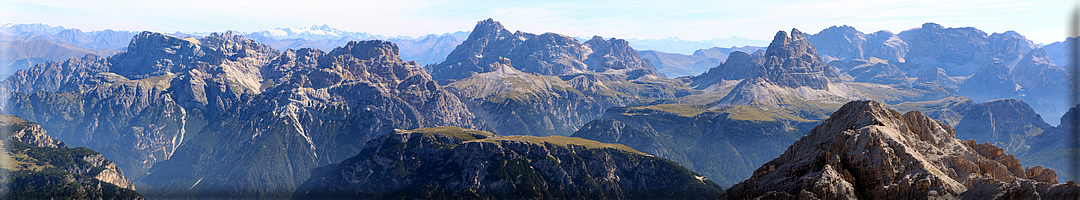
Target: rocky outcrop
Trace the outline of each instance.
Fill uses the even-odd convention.
[[[438,127],[410,130],[396,130],[392,133],[371,141],[361,153],[340,163],[317,168],[315,174],[298,189],[293,199],[360,198],[588,198],[615,199],[660,198],[677,196],[681,198],[716,198],[721,191],[715,183],[670,161],[637,151],[624,145],[603,143],[577,138],[564,137],[502,136],[489,132],[450,127]]]
[[[642,76],[646,76],[650,75],[656,78],[663,77],[656,70],[651,63],[646,61],[641,58],[637,51],[630,47],[628,42],[624,40],[613,38],[606,40],[603,37],[595,36],[583,44],[593,51],[583,62],[587,65],[589,70],[610,74],[621,74],[626,75],[628,79],[636,79]]]
[[[994,33],[988,36],[987,40],[989,44],[990,56],[996,59],[1007,61],[1013,61],[1021,58],[1027,54],[1033,49],[1037,47],[1034,43],[1019,33],[1010,30],[1003,33]]]
[[[923,66],[935,66],[945,69],[950,76],[967,76],[973,74],[983,66],[992,62],[989,42],[986,33],[972,27],[958,28],[946,28],[936,23],[925,23],[920,27],[901,32],[898,36],[909,45],[909,51],[904,58],[908,63]]]
[[[929,118],[916,111],[903,114],[887,109],[883,104],[871,101],[855,101],[845,105],[801,139],[792,144],[784,154],[760,167],[752,177],[728,189],[725,195],[733,199],[764,198],[790,199],[801,198],[819,199],[894,198],[919,199],[946,198],[962,198],[979,199],[1022,196],[1056,198],[1077,198],[1080,194],[1079,186],[1074,183],[1057,184],[1055,172],[1040,167],[1024,168],[1014,156],[991,144],[979,144],[972,140],[966,141],[955,139],[955,133],[950,126]],[[1016,190],[1008,188],[1029,188]]]
[[[0,179],[11,186],[0,189],[7,199],[44,198],[60,198],[145,199],[135,191],[135,187],[125,176],[118,166],[111,161],[105,159],[101,154],[85,148],[69,148],[62,142],[52,139],[38,124],[10,115],[0,115],[0,132],[6,139],[0,141],[0,145],[5,149],[2,153],[5,165],[0,169],[4,174]]]
[[[1068,66],[1069,62],[1067,54],[1068,44],[1071,44],[1077,37],[1069,37],[1062,41],[1056,42],[1040,47],[1046,50],[1048,56],[1052,61],[1054,63],[1059,66]]]
[[[921,89],[930,90],[938,90],[945,91],[950,93],[954,93],[960,88],[960,84],[952,78],[948,76],[944,69],[933,67],[935,68],[928,68],[918,73],[918,76],[916,80],[913,85],[917,88]]]
[[[802,32],[796,29],[792,29],[790,36],[783,31],[779,31],[776,35],[766,51],[764,65],[764,69],[760,71],[760,76],[780,86],[789,88],[808,87],[812,89],[823,90],[828,90],[828,86],[829,82],[826,76],[826,65],[823,60],[819,57],[814,47],[811,45]]]
[[[229,114],[210,122],[198,134],[187,136],[184,143],[168,161],[156,164],[149,174],[140,179],[139,183],[147,185],[144,190],[150,197],[175,198],[286,197],[309,177],[314,167],[341,161],[357,154],[365,142],[397,128],[416,128],[448,125],[467,127],[482,126],[456,96],[435,83],[427,73],[414,62],[400,60],[396,44],[383,41],[352,42],[327,53],[310,49],[290,51],[272,62],[265,70],[279,81],[253,98],[246,98],[225,112]]]
[[[1043,48],[1037,48],[1032,50],[1021,59],[1011,71],[1015,82],[1023,89],[1023,95],[1022,99],[1032,105],[1037,111],[1045,116],[1056,116],[1064,114],[1065,110],[1063,108],[1068,107],[1066,100],[1066,92],[1062,92],[1061,88],[1067,88],[1069,85],[1068,71],[1059,65],[1055,65]],[[1052,118],[1047,121],[1052,124],[1058,124],[1057,118]]]
[[[897,34],[886,30],[881,30],[866,36],[867,42],[863,47],[865,59],[869,59],[870,57],[874,57],[891,61],[895,61],[906,62],[905,57],[909,49],[908,44],[901,39]]]
[[[461,44],[442,64],[428,68],[435,78],[464,99],[473,113],[488,124],[487,130],[492,130],[508,135],[533,135],[537,136],[558,135],[570,135],[585,123],[602,115],[606,108],[639,105],[662,99],[671,99],[692,94],[682,81],[666,79],[654,69],[651,63],[645,61],[624,39],[607,39],[597,36],[581,44],[574,38],[553,33],[538,35],[519,32],[510,33],[497,22],[490,19],[478,23],[469,39]]]
[[[507,31],[499,22],[490,19],[478,22],[467,40],[466,40],[447,56],[445,61],[429,69],[436,80],[444,84],[469,77],[473,74],[497,70],[487,68],[508,58],[513,68],[523,72],[557,76],[589,72],[602,72],[615,73],[633,78],[647,75],[660,76],[650,63],[641,60],[639,55],[623,40],[613,39],[605,41],[598,37],[584,45],[572,37],[554,33],[546,33],[539,35],[528,33]]]
[[[837,102],[843,102],[853,97],[852,90],[843,85],[832,83],[836,81],[841,81],[839,73],[834,69],[826,65],[815,49],[807,40],[804,34],[796,29],[792,29],[790,36],[785,31],[778,31],[768,49],[759,57],[755,55],[731,55],[726,63],[692,79],[691,85],[698,89],[715,90],[708,87],[715,87],[719,84],[726,84],[724,80],[731,79],[742,79],[716,104],[717,108],[730,105],[757,105],[778,108],[808,100],[814,101]]]
[[[499,63],[493,63],[489,68],[498,70],[480,74],[453,82],[446,87],[465,100],[473,113],[486,122],[490,129],[508,135],[529,135],[540,136],[557,135],[568,136],[586,123],[601,116],[606,108],[646,104],[654,100],[675,98],[689,94],[691,90],[672,80],[654,79],[627,81],[627,77],[621,75],[588,73],[557,77],[525,73],[514,69],[508,59],[504,59]]]
[[[5,140],[18,141],[31,146],[37,147],[60,148],[67,148],[66,144],[60,141],[53,139],[39,124],[30,122],[16,116],[10,115],[0,115],[0,131],[3,131]]]
[[[879,31],[869,35],[857,30],[853,27],[845,25],[843,26],[833,26],[825,29],[818,33],[808,37],[809,42],[816,48],[818,52],[826,61],[850,59],[869,59],[873,57],[890,61],[904,61],[904,57],[908,50],[905,42],[891,32],[887,31]]]
[[[87,80],[78,82],[72,81],[67,83],[67,88],[54,92],[41,90],[31,93],[18,92],[11,95],[5,112],[25,117],[38,122],[52,133],[58,139],[66,141],[68,145],[92,148],[108,156],[119,165],[128,171],[132,177],[140,177],[155,163],[168,158],[182,142],[184,130],[184,125],[187,118],[186,111],[173,101],[163,87],[148,80],[134,81],[112,73],[99,73],[79,78]]]
[[[704,90],[711,86],[720,84],[725,80],[739,80],[751,77],[760,73],[765,60],[763,53],[750,54],[743,52],[732,52],[724,63],[717,66],[700,75],[693,77],[691,85],[697,89],[701,89]]]
[[[1034,137],[1047,131],[1051,131],[1056,128],[1048,124],[1024,101],[1013,99],[1004,99],[974,104],[957,110],[962,117],[956,127],[957,139],[988,142],[1002,148],[1008,153],[1018,154],[1027,150],[1032,147],[1027,141]]]
[[[0,92],[5,95],[0,95],[3,100],[7,100],[12,92],[31,93],[37,91],[55,92],[68,82],[73,81],[80,81],[88,78],[98,73],[107,72],[111,64],[104,58],[92,54],[88,54],[80,58],[73,58],[63,62],[56,61],[52,62],[47,62],[30,68],[26,70],[19,70],[9,78],[5,79],[0,85]]]
[[[246,95],[257,94],[263,89],[262,67],[278,54],[276,50],[243,38],[230,32],[213,34],[198,40],[191,38],[182,39],[158,33],[145,32],[132,39],[128,51],[108,58],[89,55],[80,59],[71,59],[65,62],[49,62],[18,73],[5,81],[0,88],[14,92],[3,97],[9,98],[2,112],[19,115],[40,123],[58,138],[73,146],[82,146],[92,148],[111,158],[134,178],[144,176],[155,163],[169,159],[184,141],[186,133],[197,134],[206,122],[215,120]]]
[[[1021,89],[1015,82],[1011,73],[1004,63],[996,62],[985,65],[977,72],[963,82],[959,87],[958,94],[963,96],[970,97],[976,101],[981,102],[1004,98],[1015,98],[1020,96]]]

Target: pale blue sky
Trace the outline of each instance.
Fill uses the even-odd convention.
[[[112,0],[90,1],[0,0],[0,23],[38,23],[90,30],[101,29],[202,32],[231,30],[249,32],[272,28],[304,27],[325,24],[342,30],[389,35],[417,36],[432,33],[441,33],[470,30],[478,20],[493,18],[501,22],[509,29],[536,33],[553,32],[576,36],[599,35],[609,37],[648,39],[675,37],[690,40],[700,40],[738,36],[769,41],[777,30],[789,30],[794,27],[813,34],[831,25],[851,25],[864,32],[883,30],[898,32],[919,26],[925,22],[935,22],[947,27],[976,27],[988,33],[1016,30],[1037,43],[1048,43],[1060,40],[1065,36],[1065,18],[1076,2],[1067,0],[989,0],[967,1],[913,0],[887,0],[881,1],[851,0],[803,1],[791,0],[778,1],[758,0],[718,1],[596,1],[583,2],[570,0],[538,1],[481,1],[391,0],[370,1],[294,0],[243,1],[223,0],[157,1],[130,1]]]

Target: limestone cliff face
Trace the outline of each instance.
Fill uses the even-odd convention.
[[[5,140],[18,141],[34,147],[63,148],[67,147],[65,143],[54,139],[49,135],[46,132],[39,124],[30,122],[16,116],[10,115],[0,115],[0,131],[3,131]]]
[[[2,112],[19,115],[40,123],[58,138],[72,145],[92,148],[112,158],[134,178],[142,177],[157,162],[168,159],[183,142],[187,133],[197,133],[207,121],[212,121],[223,115],[223,111],[239,102],[242,96],[260,93],[262,89],[261,67],[279,53],[268,46],[258,44],[229,32],[212,34],[201,39],[179,38],[158,33],[143,32],[132,39],[127,51],[108,58],[91,55],[62,62],[48,62],[20,72],[3,82],[0,88],[7,100]]]
[[[750,54],[743,52],[732,52],[728,56],[726,61],[718,66],[711,68],[706,72],[698,76],[693,77],[691,85],[698,89],[705,90],[714,85],[720,84],[725,80],[739,80],[751,77],[760,73],[761,67],[764,63],[764,54]]]
[[[939,67],[945,69],[950,76],[968,76],[979,70],[981,66],[991,63],[993,58],[990,49],[990,43],[986,33],[972,27],[958,28],[946,28],[936,23],[925,23],[921,27],[901,32],[897,35],[909,45],[909,51],[905,56],[906,62],[917,65],[931,67]]]
[[[1041,116],[1026,103],[1015,99],[1003,99],[983,103],[973,104],[957,110],[962,117],[956,126],[957,138],[962,139],[970,139],[982,142],[988,142],[1002,148],[1009,153],[1016,153],[1025,152],[1033,145],[1028,142],[1031,138],[1048,131],[1053,131],[1054,127],[1044,122]]]
[[[827,90],[829,82],[826,76],[826,65],[823,60],[819,57],[815,48],[811,45],[802,32],[796,29],[792,29],[790,36],[783,31],[779,31],[776,35],[766,51],[764,65],[764,69],[760,71],[762,77],[780,86],[794,88],[806,86],[812,89]]]
[[[170,160],[159,164],[140,182],[152,186],[147,189],[151,197],[203,198],[258,197],[286,197],[310,176],[311,168],[340,161],[357,154],[365,142],[397,128],[414,128],[438,126],[477,127],[481,125],[457,97],[439,85],[415,62],[401,60],[398,55],[398,47],[393,43],[381,41],[350,42],[327,53],[310,49],[288,51],[265,69],[276,84],[253,97],[244,99],[196,135],[188,136],[185,143]]]
[[[784,31],[779,31],[772,42],[763,54],[747,55],[734,54],[729,57],[727,62],[693,79],[691,85],[698,89],[715,90],[711,89],[727,83],[726,80],[737,80],[735,86],[716,103],[717,108],[730,105],[757,105],[778,108],[807,101],[843,102],[855,96],[852,90],[841,84],[835,84],[841,81],[839,73],[834,69],[826,64],[806,38],[805,34],[796,29],[792,29],[791,35]]]
[[[659,77],[660,75],[651,64],[642,60],[635,50],[631,49],[625,40],[612,39],[607,41],[597,36],[584,44],[569,36],[553,33],[536,34],[520,32],[511,32],[505,29],[502,24],[491,19],[478,22],[466,40],[447,56],[445,61],[429,69],[437,81],[444,84],[469,77],[476,73],[482,73],[497,70],[489,67],[503,59],[508,59],[514,68],[522,72],[556,76],[592,72],[618,73],[633,78],[648,75]]]
[[[818,52],[826,61],[850,59],[869,59],[872,57],[890,61],[904,61],[904,57],[908,50],[907,43],[902,40],[893,33],[888,31],[880,31],[870,34],[865,34],[850,26],[845,25],[843,26],[832,26],[808,37],[809,42],[817,48]]]
[[[1022,57],[1011,71],[1014,80],[1018,85],[1022,87],[1024,96],[1021,99],[1030,104],[1040,113],[1046,116],[1056,116],[1064,114],[1066,110],[1061,108],[1069,107],[1065,97],[1067,93],[1062,91],[1061,88],[1067,88],[1069,84],[1068,71],[1059,65],[1055,65],[1043,48],[1037,48],[1030,51]],[[1057,118],[1050,118],[1047,120],[1053,124],[1058,124]]]
[[[485,122],[492,130],[508,135],[531,135],[538,136],[559,135],[568,136],[587,122],[601,116],[607,108],[644,104],[653,100],[674,98],[688,94],[690,90],[675,81],[662,79],[627,81],[626,76],[607,74],[586,74],[568,75],[559,77],[539,75],[521,72],[511,67],[508,58],[490,66],[499,70],[475,75],[447,85],[448,90],[453,91],[467,103],[474,114]]]
[[[297,199],[358,198],[570,198],[628,199],[647,198],[717,198],[720,192],[716,184],[670,161],[637,151],[623,145],[602,143],[583,139],[558,136],[544,137],[522,136],[500,136],[490,132],[450,127],[437,127],[411,130],[396,130],[392,133],[371,141],[359,154],[339,163],[318,168],[313,176],[300,187],[293,197]]]
[[[970,97],[976,101],[980,102],[1004,98],[1015,98],[1020,96],[1022,88],[1017,85],[1011,73],[1005,64],[1000,62],[994,62],[983,66],[975,73],[961,84],[958,91],[959,95]]]
[[[52,139],[40,125],[12,115],[0,115],[0,133],[5,139],[0,141],[3,150],[0,154],[6,164],[0,168],[4,175],[0,180],[11,185],[0,190],[4,192],[6,199],[43,198],[98,198],[111,199],[115,198],[130,199],[145,199],[137,193],[131,181],[125,177],[123,171],[111,161],[105,159],[103,155],[85,148],[69,148],[62,142]]]
[[[212,34],[200,39],[174,37],[158,33],[144,32],[133,39],[126,52],[107,58],[93,56],[61,62],[46,63],[21,72],[0,85],[4,98],[10,98],[2,111],[41,122],[43,127],[54,131],[56,137],[74,146],[85,146],[98,150],[124,168],[146,194],[156,197],[229,197],[244,196],[285,197],[319,165],[336,162],[355,155],[368,139],[397,128],[414,128],[447,125],[466,127],[482,126],[457,97],[440,86],[415,62],[401,60],[396,44],[381,41],[353,42],[329,52],[310,49],[289,50],[283,53],[230,32]],[[274,152],[261,149],[273,146]]]
[[[619,39],[607,39],[597,36],[583,43],[564,35],[549,33],[540,35],[518,32],[510,33],[499,23],[490,19],[479,22],[469,38],[450,54],[445,62],[429,68],[434,78],[463,99],[476,116],[486,122],[487,128],[507,135],[533,135],[537,136],[558,135],[570,135],[585,123],[602,115],[606,108],[639,105],[662,99],[672,99],[693,93],[681,81],[664,78],[630,46],[627,41]]]
[[[943,69],[935,67],[931,68],[928,68],[918,73],[917,78],[913,85],[914,87],[922,89],[931,90],[940,90],[945,91],[951,93],[955,93],[959,88],[960,84],[955,80],[947,75],[946,71]]]
[[[907,199],[962,198],[981,199],[1007,197],[1077,198],[1080,193],[1080,187],[1074,183],[1057,184],[1055,171],[1039,167],[1024,168],[1014,156],[991,144],[979,144],[972,140],[964,141],[955,139],[956,134],[950,126],[929,118],[915,111],[902,114],[886,108],[883,104],[871,101],[856,101],[847,104],[801,139],[792,144],[785,153],[756,170],[752,177],[732,187],[727,191],[726,196],[733,199],[764,198],[792,199],[799,198],[838,199],[861,199],[902,198]]]
[[[603,37],[595,36],[583,44],[594,51],[583,62],[587,65],[589,70],[596,71],[602,73],[617,73],[627,75],[629,79],[636,79],[640,77],[649,75],[656,76],[660,75],[650,62],[643,60],[636,50],[631,47],[627,41],[620,39],[612,38],[605,41]]]

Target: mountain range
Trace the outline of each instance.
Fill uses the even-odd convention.
[[[1062,143],[1068,125],[1053,126],[1067,110],[1058,91],[1065,86],[1065,71],[1054,62],[1053,54],[1015,32],[987,34],[975,28],[946,28],[933,22],[895,34],[882,30],[868,35],[848,26],[835,26],[811,35],[796,29],[777,32],[766,47],[712,48],[686,56],[634,49],[632,40],[596,36],[584,40],[556,33],[536,34],[509,30],[495,19],[478,21],[472,31],[428,37],[422,45],[453,46],[435,65],[407,59],[395,38],[343,42],[332,38],[383,37],[344,32],[324,26],[243,34],[231,32],[191,35],[142,32],[132,34],[126,47],[109,55],[87,55],[37,63],[0,81],[1,111],[35,123],[65,145],[92,149],[124,171],[120,185],[149,198],[283,198],[312,199],[339,197],[404,198],[652,198],[691,194],[698,198],[874,198],[900,194],[909,197],[995,198],[1005,196],[1052,198],[1077,196],[1078,186],[1060,179],[1071,175],[1041,167],[1022,168],[1020,163],[1059,168],[1070,147]],[[23,28],[53,43],[73,46],[48,38],[66,30],[46,27]],[[279,43],[304,47],[283,49],[272,45],[288,39],[313,43]],[[685,76],[674,77],[659,69],[682,69]],[[30,141],[51,141],[41,135]]]

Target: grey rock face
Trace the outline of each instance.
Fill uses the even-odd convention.
[[[1034,43],[1022,35],[1014,31],[1007,31],[1003,33],[993,33],[987,38],[989,43],[989,48],[991,52],[991,57],[1005,61],[1010,61],[1019,59],[1036,47]]]
[[[659,99],[669,99],[687,95],[691,91],[680,83],[671,80],[657,79],[641,79],[630,81],[624,75],[588,73],[557,77],[532,74],[521,72],[511,67],[508,59],[488,67],[499,70],[475,75],[449,84],[447,88],[466,100],[472,112],[485,121],[492,130],[508,135],[533,135],[537,136],[558,135],[568,136],[587,122],[601,116],[607,108],[644,104]]]
[[[945,28],[938,24],[932,23],[925,23],[922,27],[901,32],[898,36],[909,45],[909,51],[905,56],[905,60],[909,63],[924,66],[935,66],[945,69],[949,75],[969,76],[979,70],[983,66],[992,62],[992,55],[990,51],[990,45],[986,33],[972,27],[960,28]]]
[[[1016,83],[1023,88],[1023,96],[1021,99],[1029,103],[1040,113],[1046,116],[1055,116],[1064,114],[1065,110],[1061,108],[1068,107],[1065,96],[1067,92],[1062,92],[1062,88],[1066,88],[1069,86],[1068,77],[1068,71],[1054,64],[1050,59],[1045,50],[1041,48],[1037,48],[1032,50],[1016,63],[1011,72]],[[1058,124],[1057,120],[1052,118],[1048,121],[1053,124]]]
[[[878,31],[866,36],[868,42],[862,47],[867,60],[870,57],[875,57],[891,61],[898,61],[905,62],[905,57],[909,49],[908,44],[901,39],[897,34],[887,31],[881,30],[883,31]]]
[[[53,139],[39,124],[27,121],[14,115],[0,115],[0,131],[3,131],[5,140],[22,142],[28,145],[37,147],[60,148],[67,148],[66,144],[60,141]]]
[[[970,105],[959,110],[959,114],[964,116],[956,126],[957,139],[972,139],[977,141],[988,142],[1003,148],[1007,153],[1018,153],[1026,151],[1031,147],[1028,140],[1046,131],[1052,131],[1053,127],[1043,121],[1042,117],[1038,114],[1025,102],[1013,99],[1004,99]]]
[[[53,130],[56,137],[73,145],[93,148],[112,158],[135,178],[145,175],[156,162],[168,159],[183,142],[185,133],[197,133],[207,121],[216,119],[226,108],[231,107],[246,93],[258,93],[260,89],[260,67],[277,54],[276,50],[229,33],[213,34],[200,40],[178,38],[157,33],[144,32],[134,39],[128,51],[106,59],[91,55],[80,59],[72,59],[62,63],[55,62],[46,63],[18,73],[5,81],[2,88],[12,91],[3,112],[19,115],[38,122],[48,129]]]
[[[183,108],[176,104],[163,89],[128,80],[115,80],[109,83],[106,78],[105,82],[83,90],[68,90],[56,93],[41,91],[30,93],[14,93],[9,101],[7,112],[38,121],[58,138],[73,146],[88,147],[109,156],[134,177],[138,177],[146,173],[153,164],[159,161],[168,159],[182,139],[184,121],[187,117]]]
[[[1007,67],[1002,63],[996,62],[985,65],[977,72],[963,82],[958,91],[959,95],[970,97],[976,101],[981,102],[1004,98],[1014,98],[1020,96],[1021,90],[1014,80],[1012,75]]]
[[[385,198],[389,197],[422,198],[589,198],[616,199],[660,198],[677,196],[683,198],[716,198],[720,192],[716,184],[670,161],[637,151],[623,145],[602,143],[583,139],[557,136],[545,137],[521,136],[499,136],[489,132],[450,127],[437,127],[405,131],[400,130],[371,141],[361,153],[340,163],[318,168],[313,176],[301,186],[293,197],[297,199],[354,198]]]
[[[436,79],[444,84],[471,76],[472,74],[492,71],[488,67],[504,58],[510,60],[514,68],[523,72],[545,75],[564,75],[588,72],[605,72],[609,70],[634,78],[644,75],[659,76],[651,64],[640,59],[639,55],[623,40],[614,39],[606,41],[598,37],[584,44],[571,37],[554,33],[546,33],[539,35],[528,33],[507,31],[499,22],[488,19],[477,23],[469,38],[448,55],[445,61],[429,69]]]
[[[763,77],[780,86],[794,88],[805,86],[813,89],[826,90],[829,82],[825,75],[826,65],[816,52],[815,48],[809,43],[804,34],[796,29],[792,29],[790,37],[783,31],[779,31],[766,51],[765,58],[764,68],[761,72]]]
[[[724,63],[716,67],[710,69],[704,73],[691,79],[693,81],[691,85],[698,89],[704,89],[712,85],[718,84],[721,80],[738,80],[751,77],[758,74],[761,74],[762,66],[764,63],[764,54],[753,54],[753,55],[742,52],[732,52]]]
[[[857,30],[853,27],[844,25],[845,26],[834,26],[827,28],[816,34],[809,36],[808,39],[825,61],[851,59],[869,59],[872,57],[890,61],[904,61],[904,57],[908,50],[907,43],[902,40],[892,32],[886,31],[880,31],[870,34],[866,34]]]
[[[845,26],[834,26],[827,28],[816,34],[809,36],[808,39],[812,45],[816,48],[821,55],[830,57],[833,59],[865,59],[865,53],[862,46],[867,42],[864,34],[853,27],[844,25]]]
[[[9,94],[13,92],[30,93],[36,91],[41,91],[54,92],[58,90],[65,84],[70,81],[79,81],[91,77],[95,74],[108,71],[111,64],[105,59],[95,55],[90,54],[80,58],[76,58],[61,62],[47,62],[29,69],[16,72],[12,77],[4,80],[0,86],[0,91],[4,94]],[[2,95],[0,98],[7,98],[9,95]]]
[[[749,56],[733,54],[726,63],[706,73],[692,79],[691,85],[699,89],[706,89],[719,84],[728,79],[742,79],[714,106],[717,108],[730,105],[755,105],[778,108],[807,100],[821,100],[829,102],[844,101],[852,96],[846,87],[831,83],[835,81],[842,81],[838,72],[834,69],[826,65],[815,49],[807,40],[805,34],[793,28],[790,37],[785,31],[779,31],[766,51]]]
[[[398,55],[398,47],[392,43],[381,41],[351,42],[328,53],[309,49],[286,52],[265,69],[271,77],[276,77],[280,82],[252,98],[245,98],[235,106],[226,111],[227,115],[209,123],[198,135],[190,136],[187,141],[170,160],[156,165],[153,172],[139,181],[149,186],[146,193],[152,197],[215,198],[244,197],[286,197],[310,176],[311,169],[356,155],[366,141],[396,128],[414,128],[449,125],[467,127],[481,126],[457,97],[436,84],[424,70],[411,61],[402,61]],[[253,183],[245,180],[260,180]]]
[[[935,68],[928,68],[919,73],[917,79],[914,83],[914,86],[917,88],[929,90],[943,90],[951,93],[955,93],[959,89],[960,85],[958,82],[949,77],[944,69],[933,67]]]
[[[1049,44],[1042,47],[1047,53],[1052,62],[1059,66],[1067,66],[1069,62],[1067,55],[1068,44],[1072,44],[1070,43],[1077,38],[1072,37],[1071,38],[1067,38],[1063,41],[1056,42]]]
[[[847,199],[866,198],[897,198],[920,199],[945,198],[971,198],[976,199],[1012,196],[1051,194],[1058,197],[1075,198],[1080,194],[1075,183],[1057,184],[1056,175],[1052,170],[1040,168],[1023,168],[1016,158],[991,144],[979,144],[972,140],[966,141],[957,140],[951,127],[914,111],[903,114],[888,109],[882,104],[871,101],[855,101],[847,104],[801,139],[793,144],[783,155],[763,165],[748,179],[728,189],[725,195],[729,198],[740,199],[763,197],[785,199],[808,198]],[[1003,188],[1045,188],[1036,190],[1009,190]]]
[[[0,179],[9,184],[20,184],[3,188],[5,198],[46,198],[42,194],[79,196],[97,198],[127,198],[144,199],[134,192],[135,188],[131,181],[125,177],[123,172],[116,164],[106,159],[99,153],[83,148],[68,148],[64,143],[54,139],[39,125],[12,115],[0,115],[0,135],[4,136],[5,140],[0,140],[0,144],[4,149],[5,162],[15,162],[13,166],[4,168],[5,176]],[[54,174],[61,176],[66,179],[56,180]],[[57,185],[78,188],[58,188]],[[73,190],[77,190],[78,194],[68,194]],[[43,184],[42,180],[56,181]],[[17,163],[34,163],[21,166]],[[43,173],[38,171],[49,171],[53,174]],[[6,174],[13,171],[17,174],[13,175]],[[37,169],[26,167],[35,165]]]

